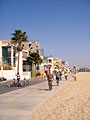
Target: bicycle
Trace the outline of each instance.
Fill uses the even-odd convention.
[[[25,79],[24,80],[23,82],[24,86],[25,86],[29,85],[29,81]]]
[[[49,83],[49,89],[51,92],[52,88],[52,80],[50,80]]]
[[[24,83],[20,81],[21,82],[18,82],[15,80],[11,81],[10,81],[6,83],[6,86],[9,87],[24,87]]]
[[[56,76],[56,81],[58,87],[59,85],[59,77]]]
[[[59,86],[59,80],[56,80],[57,86]]]

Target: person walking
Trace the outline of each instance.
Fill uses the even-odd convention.
[[[65,75],[65,80],[67,80],[67,76],[68,76],[67,72],[65,70],[64,77]]]
[[[59,72],[60,80],[62,80],[62,72]]]

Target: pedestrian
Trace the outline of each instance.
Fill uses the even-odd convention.
[[[65,80],[67,80],[67,76],[68,76],[67,72],[65,70],[64,77],[65,75]]]
[[[62,72],[59,72],[60,80],[62,80]]]

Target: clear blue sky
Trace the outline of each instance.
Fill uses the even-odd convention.
[[[66,61],[68,61],[71,66],[76,65],[81,67],[85,67],[90,66],[90,0],[0,0],[0,39],[9,39],[12,37],[11,33],[12,33],[17,29],[22,29],[22,31],[26,31],[29,38],[29,40],[39,40],[41,48],[44,48],[45,54],[45,55],[49,55],[51,54],[55,58],[57,57]]]

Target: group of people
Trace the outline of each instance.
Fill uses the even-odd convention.
[[[61,73],[60,71],[56,73],[56,81],[57,79],[62,80],[62,71]],[[67,80],[67,77],[68,75],[66,71],[64,72],[65,80]]]
[[[56,80],[57,86],[59,85],[59,80],[62,80],[62,72],[58,71],[60,72],[58,72],[55,74],[53,73],[52,75],[50,71],[48,75],[47,76],[48,84],[49,88],[51,84],[51,86],[50,91],[52,88],[52,84],[53,80]],[[17,76],[17,84],[19,84],[20,80],[20,76],[18,72],[16,76]],[[66,71],[64,72],[65,80],[67,80],[67,77],[68,75]]]
[[[62,80],[62,71],[61,73],[60,71],[56,73],[56,76],[55,74],[51,74],[51,72],[47,75],[48,85],[50,85],[53,81],[54,80],[56,79],[57,87],[59,84],[59,80]],[[67,77],[68,75],[66,71],[64,72],[65,80],[67,80]]]

